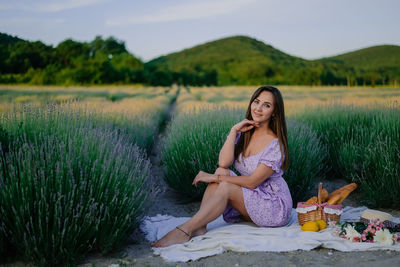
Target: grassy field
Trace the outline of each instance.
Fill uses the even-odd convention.
[[[195,191],[190,183],[199,169],[210,172],[217,167],[217,155],[231,126],[242,118],[251,95],[257,87],[218,87],[180,88],[120,86],[74,87],[0,86],[0,258],[14,253],[15,257],[41,265],[56,265],[62,262],[73,265],[90,251],[108,252],[121,244],[137,226],[156,189],[151,176],[148,155],[174,101],[178,103],[160,152],[165,169],[164,180],[186,200],[200,199],[204,186]],[[359,184],[363,203],[372,207],[399,207],[400,191],[400,88],[324,87],[280,86],[284,99],[288,124],[289,152],[292,163],[285,175],[295,202],[303,200],[318,180],[342,178]]]
[[[73,100],[95,106],[97,105],[115,103],[111,109],[120,111],[124,110],[130,113],[139,113],[146,110],[146,103],[162,102],[159,96],[172,95],[174,90],[169,87],[151,87],[117,86],[71,87],[41,86],[20,86],[0,85],[0,112],[7,111],[12,103],[42,103],[51,101],[58,103]],[[278,86],[284,98],[287,115],[294,114],[314,106],[331,104],[358,105],[384,105],[400,101],[400,88],[360,87],[308,86]],[[178,98],[177,113],[191,110],[195,107],[210,107],[223,105],[242,108],[247,107],[251,94],[257,88],[253,86],[228,86],[224,87],[192,87],[182,88]]]
[[[282,93],[285,103],[285,109],[286,115],[290,116],[301,112],[312,107],[336,104],[351,105],[361,106],[362,105],[389,105],[395,102],[400,102],[400,88],[382,88],[360,87],[344,87],[322,86],[318,87],[296,86],[279,86],[278,88]],[[178,113],[205,106],[209,107],[225,105],[232,107],[246,108],[249,100],[256,87],[246,86],[230,86],[226,87],[213,87],[191,88],[182,91],[178,99]]]

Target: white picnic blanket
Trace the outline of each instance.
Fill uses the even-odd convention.
[[[229,224],[224,221],[221,216],[208,225],[206,234],[192,238],[188,243],[174,245],[164,248],[153,248],[154,253],[160,256],[167,261],[175,261],[184,262],[222,253],[225,251],[246,252],[253,251],[266,251],[281,252],[299,250],[310,250],[319,247],[334,249],[340,251],[357,251],[387,249],[400,251],[400,244],[390,246],[379,243],[358,243],[349,241],[333,234],[333,228],[328,228],[318,232],[302,231],[298,223],[296,210],[293,209],[289,223],[286,226],[277,228],[266,228],[258,227],[251,223],[246,222],[233,224]],[[177,226],[187,221],[189,217],[175,217],[167,215],[159,215],[152,217],[145,217],[140,227],[145,234],[147,240],[154,241],[159,239]],[[345,207],[341,216],[341,221],[358,221],[362,212],[368,207]],[[400,223],[400,218],[394,218],[394,221]]]

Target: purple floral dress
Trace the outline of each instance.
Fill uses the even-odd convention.
[[[235,169],[240,172],[241,176],[250,176],[259,164],[265,164],[273,169],[274,173],[268,178],[254,189],[242,188],[245,207],[250,217],[255,224],[262,227],[277,227],[286,225],[290,218],[292,207],[292,198],[287,184],[283,177],[283,171],[281,168],[281,155],[278,137],[267,145],[264,150],[257,154],[243,159],[241,153],[238,158],[234,163]],[[223,214],[224,220],[229,223],[233,223],[243,221],[240,212],[234,208],[228,205]],[[229,171],[231,176],[237,176],[233,171]],[[236,144],[241,133],[238,133],[235,144]]]

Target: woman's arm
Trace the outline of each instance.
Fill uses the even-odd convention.
[[[249,189],[254,189],[260,184],[270,177],[274,172],[272,168],[264,164],[259,164],[255,171],[249,176],[220,176],[220,182],[227,182],[238,185],[238,186],[245,187]],[[214,174],[210,174],[202,171],[200,171],[193,181],[193,185],[197,186],[198,181],[199,182],[214,183],[218,182],[218,175]]]
[[[263,164],[259,164],[257,168],[255,170],[251,175],[252,176],[220,176],[220,182],[224,181],[227,182],[238,185],[242,187],[245,187],[249,189],[254,189],[263,182],[271,176],[274,172],[272,168],[268,166]]]
[[[223,146],[220,151],[219,156],[219,161],[218,163],[219,167],[227,169],[228,168],[233,164],[234,158],[235,138],[236,140],[237,130],[234,128],[232,128],[226,139],[226,140]]]
[[[245,120],[242,121],[233,126],[229,134],[228,135],[224,144],[220,151],[219,156],[219,161],[218,163],[219,167],[228,169],[233,163],[234,159],[234,157],[235,139],[238,132],[245,132],[253,128],[254,127],[258,127],[259,123],[245,119]]]

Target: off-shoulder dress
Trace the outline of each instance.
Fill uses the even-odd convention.
[[[286,225],[290,218],[292,207],[292,198],[287,184],[283,177],[283,171],[281,168],[281,151],[278,139],[277,137],[267,145],[261,153],[244,158],[241,153],[236,161],[234,161],[234,166],[241,176],[250,176],[260,163],[272,168],[274,173],[268,178],[254,189],[242,188],[245,207],[250,217],[255,224],[262,227],[277,227]],[[233,223],[242,221],[242,217],[238,210],[228,205],[223,214],[223,219],[229,223]],[[237,176],[234,172],[230,170],[230,176]],[[240,131],[236,138],[235,145],[240,136]]]

